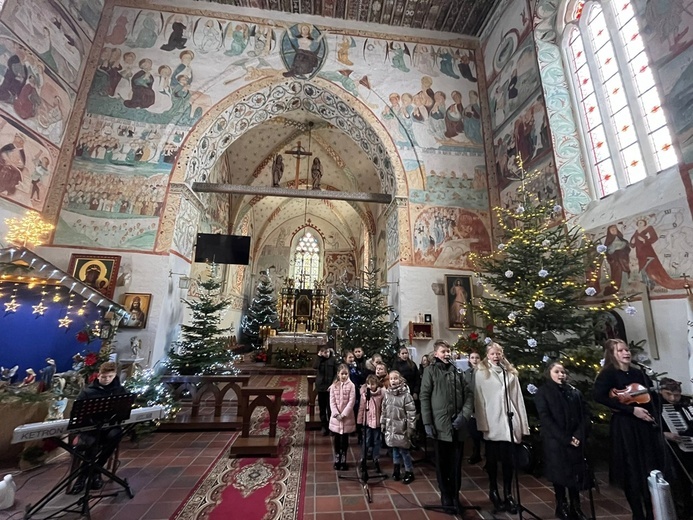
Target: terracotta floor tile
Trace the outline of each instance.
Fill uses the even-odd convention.
[[[315,496],[315,510],[320,513],[327,512],[332,512],[341,511],[341,501],[340,497],[336,496]]]

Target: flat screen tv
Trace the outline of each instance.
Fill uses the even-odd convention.
[[[208,263],[248,265],[249,261],[250,243],[251,240],[249,236],[245,236],[214,234],[198,233],[197,236],[194,261]]]

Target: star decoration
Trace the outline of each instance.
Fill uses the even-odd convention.
[[[38,305],[32,306],[33,310],[32,312],[33,314],[37,314],[42,316],[47,308],[47,307],[44,306],[42,300]]]
[[[70,324],[73,320],[69,318],[70,317],[66,315],[65,317],[58,320],[59,324],[59,328],[65,327],[63,328],[69,328],[69,327]]]
[[[5,303],[5,312],[9,313],[10,312],[16,312],[17,309],[20,305],[13,299],[9,302]]]

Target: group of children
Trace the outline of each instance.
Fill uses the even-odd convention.
[[[344,363],[337,365],[332,383],[326,387],[325,377],[329,375],[329,367],[336,365],[333,351],[325,347],[320,350],[314,366],[318,371],[318,378],[323,380],[316,382],[321,418],[328,418],[327,426],[334,439],[334,470],[348,470],[347,455],[349,435],[358,431],[362,448],[361,463],[365,464],[368,458],[372,458],[376,472],[381,473],[379,458],[382,438],[391,450],[394,466],[392,479],[408,484],[414,480],[413,466],[410,451],[416,430],[416,407],[411,389],[400,372],[396,370],[389,371],[378,354],[366,361],[363,349],[357,348],[352,352],[344,353]],[[329,412],[322,407],[329,402]],[[328,434],[323,421],[323,435]],[[400,473],[403,464],[405,474]]]

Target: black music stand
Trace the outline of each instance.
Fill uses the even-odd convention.
[[[374,477],[370,477],[368,473],[367,461],[368,457],[367,437],[366,433],[368,413],[370,406],[370,389],[368,389],[365,398],[361,401],[361,406],[365,406],[362,424],[362,440],[361,444],[362,456],[360,463],[356,467],[356,477],[342,475],[338,475],[339,479],[358,482],[361,484],[368,503],[372,503],[372,499],[369,481],[376,479],[374,483],[380,483],[389,477],[381,473]]]
[[[134,494],[126,479],[122,479],[98,463],[103,447],[99,447],[91,453],[86,453],[60,438],[55,438],[56,442],[63,448],[81,461],[77,468],[58,482],[50,491],[35,504],[27,506],[24,519],[28,520],[45,508],[51,501],[69,487],[71,482],[85,472],[87,476],[83,492],[75,501],[41,518],[45,520],[67,513],[76,513],[90,519],[90,500],[118,495],[118,491],[106,494],[92,494],[91,485],[95,477],[101,474],[121,486],[126,492],[129,498],[133,498]],[[74,402],[67,431],[73,433],[88,431],[96,433],[98,440],[102,431],[118,426],[121,422],[130,418],[131,409],[135,399],[135,394],[121,394],[112,396],[78,400]],[[121,433],[120,438],[124,436],[135,424],[132,424]]]

